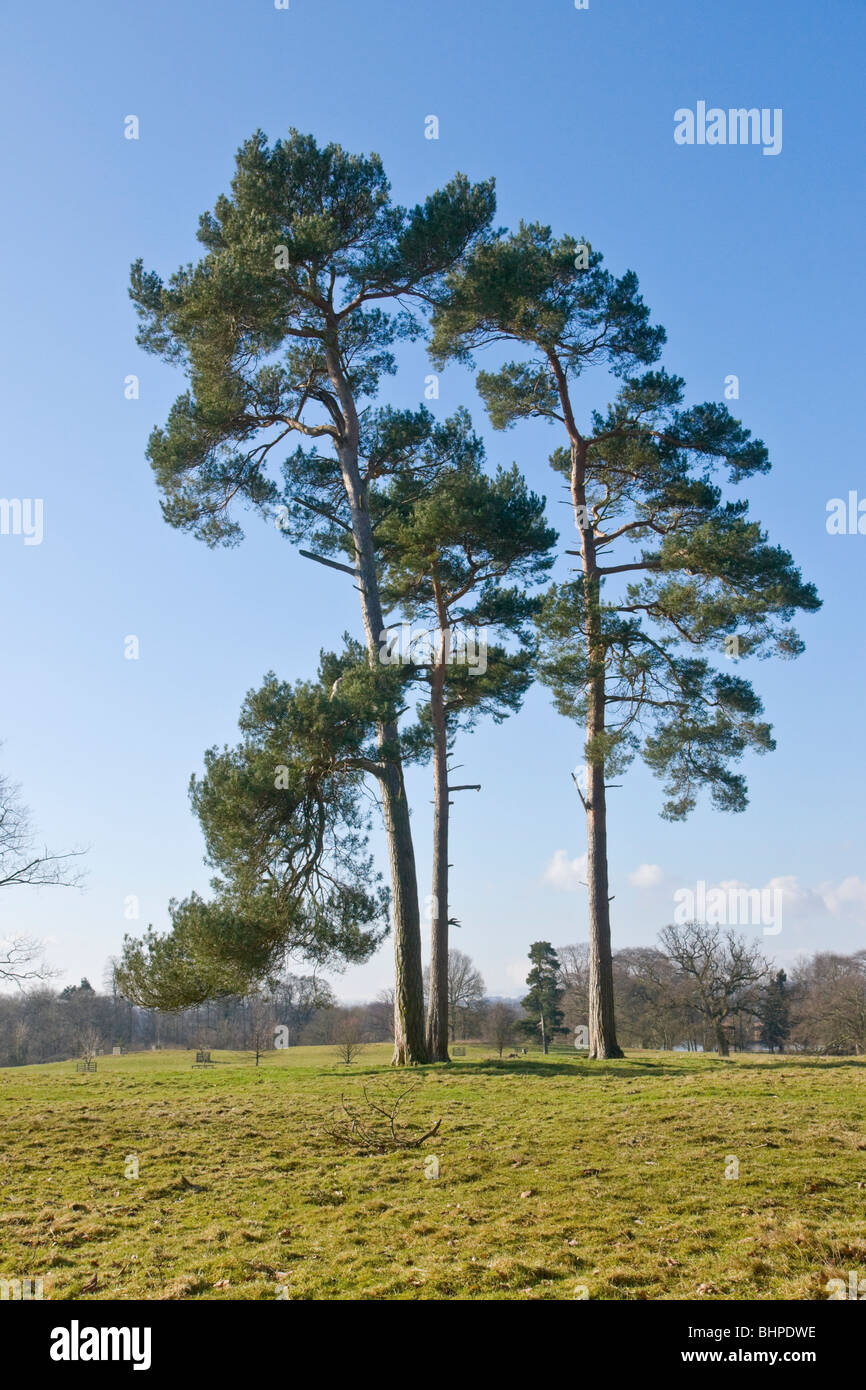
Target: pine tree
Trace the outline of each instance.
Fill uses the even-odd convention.
[[[318,680],[290,685],[269,674],[260,688],[248,693],[239,719],[243,740],[236,748],[211,748],[205,755],[205,775],[191,778],[190,797],[204,835],[210,866],[216,870],[211,901],[194,894],[170,905],[171,931],[161,935],[150,929],[142,939],[126,938],[116,979],[125,997],[145,1007],[172,1011],[216,998],[252,994],[276,980],[288,952],[332,968],[367,960],[386,935],[389,895],[379,882],[366,848],[367,819],[362,783],[378,756],[375,729],[386,708],[391,718],[402,688],[389,671],[368,666],[361,645],[350,641],[342,655],[324,654]]]
[[[786,987],[787,977],[786,972],[781,968],[763,989],[760,1006],[761,1038],[771,1051],[783,1051],[791,1030],[789,1001]]]
[[[719,810],[742,811],[747,803],[745,778],[732,768],[747,751],[764,752],[775,746],[758,697],[748,680],[712,666],[712,659],[799,655],[804,645],[789,624],[796,610],[814,612],[821,606],[813,585],[804,582],[787,551],[770,543],[743,498],[727,498],[717,476],[724,471],[732,488],[770,469],[766,447],[715,401],[683,408],[684,381],[654,367],[666,340],[663,328],[652,325],[633,272],[612,277],[591,245],[568,236],[556,240],[547,227],[521,224],[517,233],[481,244],[450,280],[434,314],[433,358],[437,364],[452,358],[472,363],[474,351],[491,343],[517,344],[523,355],[494,372],[479,372],[476,382],[494,428],[505,429],[524,419],[543,418],[565,438],[550,457],[553,468],[565,478],[577,533],[578,577],[552,589],[542,616],[542,679],[551,687],[557,708],[584,729],[584,776],[574,777],[586,819],[590,942],[589,1023],[591,1057],[620,1057],[615,1031],[607,836],[607,789],[638,751],[665,786],[664,817],[686,817],[704,787]],[[614,401],[582,418],[585,374],[593,367],[606,369],[619,385]]]
[[[239,150],[230,194],[200,219],[198,235],[206,251],[199,263],[180,268],[167,283],[135,263],[130,292],[141,318],[139,345],[184,368],[190,387],[173,405],[166,428],[153,431],[148,450],[169,524],[192,532],[210,545],[237,543],[242,531],[230,512],[236,499],[269,516],[281,493],[269,469],[274,452],[297,434],[326,444],[311,503],[327,517],[336,495],[345,497],[350,515],[352,562],[345,566],[359,589],[368,662],[376,664],[383,617],[367,491],[377,466],[389,466],[368,413],[383,376],[394,372],[393,345],[421,331],[404,305],[414,297],[427,298],[487,229],[494,209],[492,184],[472,185],[461,175],[411,211],[395,205],[379,157],[352,156],[332,144],[320,149],[313,138],[295,133],[270,147],[259,131]],[[395,1064],[426,1060],[416,868],[397,725],[378,723],[376,766],[391,864],[395,960]]]
[[[540,1033],[543,1051],[546,1056],[556,1035],[568,1032],[563,1026],[564,1011],[559,1007],[564,991],[560,984],[560,964],[556,953],[549,942],[536,942],[531,945],[529,955],[532,965],[526,981],[530,992],[520,1001],[528,1017],[520,1021],[519,1027],[528,1036],[535,1037]]]
[[[434,778],[434,818],[431,962],[426,1042],[431,1061],[448,1061],[448,993],[449,917],[449,835],[451,795],[461,790],[481,790],[477,785],[452,783],[448,765],[458,728],[470,729],[484,714],[499,722],[518,709],[533,677],[530,622],[540,603],[523,587],[544,579],[552,563],[549,552],[557,537],[544,518],[544,500],[530,492],[516,467],[489,477],[482,472],[479,450],[443,471],[421,496],[416,482],[407,477],[398,478],[373,507],[385,575],[382,591],[392,606],[407,618],[416,634],[414,651],[396,653],[398,661],[410,658],[429,695],[419,710],[421,731],[427,731],[423,752],[432,751]],[[520,643],[515,651],[502,644],[510,636]]]

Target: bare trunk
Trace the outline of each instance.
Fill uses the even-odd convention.
[[[587,877],[589,897],[589,927],[590,943],[588,1000],[589,1056],[598,1060],[624,1056],[617,1043],[615,1026],[607,854],[606,801],[604,761],[589,765],[587,774],[586,815],[587,837]]]
[[[395,960],[395,1038],[393,1065],[413,1065],[427,1061],[424,1015],[420,925],[416,869],[408,803],[406,798],[397,724],[389,723],[377,726],[377,742],[383,767],[379,777],[391,873],[393,904],[393,933]],[[384,623],[376,567],[372,527],[358,463],[359,443],[359,424],[355,405],[334,343],[328,343],[326,351],[331,379],[339,398],[347,430],[337,450],[350,510],[355,552],[355,563],[368,655],[372,666],[379,660]]]
[[[450,633],[445,625],[440,625],[440,645],[431,681],[431,717],[434,741],[434,776],[433,889],[430,985],[427,1019],[427,1047],[430,1060],[436,1062],[449,1062],[448,1041],[448,943],[449,926],[448,905],[448,854],[449,806],[447,755],[447,725],[445,707],[445,674]]]
[[[586,454],[585,445],[573,446],[571,494],[580,535],[586,614],[586,631],[589,677],[586,740],[586,792],[584,798],[587,838],[587,876],[589,903],[589,969],[588,1004],[589,1058],[594,1059],[618,1058],[624,1056],[617,1042],[615,1028],[608,876],[605,761],[598,749],[598,741],[605,731],[605,674],[600,602],[600,582],[593,529],[580,523],[587,518],[585,482]]]
[[[420,922],[416,872],[409,809],[400,765],[389,762],[385,777],[380,782],[391,872],[393,903],[393,928],[395,968],[394,1042],[393,1065],[414,1065],[428,1061],[425,1037]],[[397,726],[387,725],[380,732],[380,746],[397,738]]]

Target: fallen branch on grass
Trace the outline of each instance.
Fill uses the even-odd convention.
[[[421,1084],[416,1082],[382,1105],[370,1098],[365,1087],[363,1091],[364,1100],[371,1114],[362,1116],[347,1100],[345,1096],[341,1096],[342,1115],[337,1123],[323,1126],[323,1132],[337,1143],[368,1153],[378,1153],[419,1147],[438,1132],[442,1117],[422,1133],[412,1134],[422,1126],[401,1122],[398,1117],[399,1108],[407,1096]]]

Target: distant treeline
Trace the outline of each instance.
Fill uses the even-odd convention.
[[[109,1053],[117,1046],[134,1052],[154,1047],[241,1050],[267,1050],[275,1045],[291,1046],[332,1041],[340,1018],[350,1011],[338,1007],[329,984],[312,977],[286,975],[267,996],[228,997],[170,1014],[135,1006],[111,988],[111,971],[101,993],[86,979],[59,992],[44,986],[0,998],[0,1064],[10,1066],[77,1058],[85,1048]],[[393,1008],[386,1002],[377,1002],[362,1008],[364,1032],[387,1041]]]
[[[866,1053],[866,950],[847,955],[826,952],[800,958],[787,974],[763,958],[758,948],[730,931],[692,924],[685,928],[666,928],[660,940],[667,949],[640,947],[621,949],[613,954],[617,1031],[625,1046],[655,1049],[689,1048],[723,1053],[756,1049],[831,1055],[852,1055]],[[563,988],[564,1023],[573,1029],[585,1021],[587,1013],[588,946],[579,945],[559,949],[560,981]]]
[[[799,960],[789,975],[771,965],[733,933],[704,928],[671,934],[666,949],[641,947],[624,949],[613,954],[618,1027],[625,1046],[669,1050],[675,1048],[725,1052],[760,1049],[830,1055],[866,1053],[866,950],[849,955],[822,953]],[[278,1047],[385,1042],[394,1039],[393,992],[385,990],[369,1004],[339,1006],[329,984],[313,976],[284,975],[269,992],[247,997],[229,997],[169,1014],[132,1005],[116,990],[111,967],[99,992],[87,980],[59,991],[43,986],[0,997],[0,1066],[58,1061],[120,1048],[134,1052],[156,1047],[266,1052]],[[453,949],[449,954],[449,1033],[454,1038],[486,1040],[500,1054],[507,1048],[533,1042],[533,1017],[515,1001],[487,998],[483,977],[467,955]],[[571,1047],[587,1018],[588,945],[559,947],[555,1032],[557,1045]]]

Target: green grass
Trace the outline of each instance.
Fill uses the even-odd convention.
[[[96,1075],[76,1075],[73,1063],[0,1070],[0,1278],[48,1277],[48,1297],[76,1299],[96,1274],[95,1299],[274,1299],[283,1288],[289,1298],[573,1299],[581,1286],[597,1299],[822,1299],[828,1278],[866,1273],[866,1059],[737,1058],[637,1052],[618,1063],[591,1063],[567,1052],[496,1063],[486,1049],[469,1045],[465,1059],[407,1074],[391,1072],[385,1045],[370,1047],[349,1067],[338,1065],[330,1048],[300,1048],[267,1055],[257,1069],[247,1054],[213,1053],[217,1066],[193,1070],[191,1052],[163,1052],[100,1059]],[[440,1133],[420,1149],[363,1157],[343,1149],[323,1132],[344,1094],[360,1101],[362,1087],[389,1094],[414,1080],[421,1084],[406,1104],[418,1122],[443,1117]],[[439,1178],[424,1177],[427,1154],[438,1155]],[[139,1179],[125,1177],[128,1154],[138,1157]],[[739,1160],[739,1178],[724,1177],[729,1154]]]

